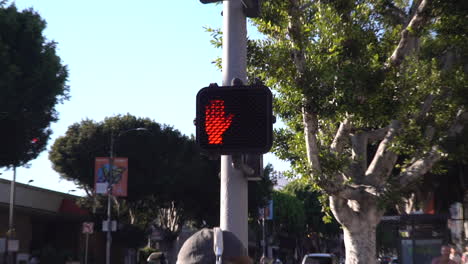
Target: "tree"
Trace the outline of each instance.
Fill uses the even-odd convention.
[[[272,199],[273,197],[274,215],[273,224],[274,232],[279,236],[291,238],[293,242],[295,242],[303,233],[305,229],[305,215],[303,203],[298,198],[291,194],[283,191],[273,191]],[[295,243],[288,243],[288,246],[294,246]]]
[[[420,0],[413,1],[339,0],[332,1],[288,0],[263,1],[261,18],[254,20],[257,30],[265,35],[264,39],[249,42],[248,53],[249,76],[263,79],[276,92],[275,113],[287,124],[285,129],[277,129],[274,150],[280,158],[291,161],[293,170],[311,179],[313,186],[327,193],[330,209],[343,228],[346,252],[346,263],[375,263],[376,249],[375,234],[377,226],[384,212],[385,204],[398,199],[401,192],[415,186],[447,152],[442,145],[446,140],[460,132],[467,120],[468,67],[467,63],[468,47],[467,5],[464,1]]]
[[[304,242],[312,240],[315,245],[315,250],[318,252],[325,252],[324,250],[326,243],[342,233],[339,225],[334,218],[329,216],[326,209],[322,205],[321,200],[326,199],[326,197],[318,191],[316,190],[309,184],[300,179],[296,179],[285,186],[283,190],[285,192],[293,195],[303,203],[305,218],[305,227],[302,231],[303,236],[301,238]],[[309,248],[308,252],[312,252],[310,248]]]
[[[68,98],[68,88],[66,84],[68,73],[66,66],[62,65],[60,58],[56,54],[57,42],[49,41],[42,35],[47,23],[32,9],[18,11],[14,4],[7,6],[5,1],[0,1],[0,128],[1,147],[0,152],[0,167],[22,166],[39,155],[45,148],[51,133],[50,123],[58,120],[58,114],[54,107]]]
[[[115,135],[114,150],[116,157],[127,157],[129,165],[128,196],[123,203],[115,208],[121,216],[128,218],[129,223],[142,225],[147,229],[158,217],[160,226],[172,237],[180,231],[181,225],[187,219],[213,224],[217,223],[219,208],[219,181],[218,176],[219,166],[217,162],[200,155],[194,140],[182,135],[178,131],[167,125],[161,125],[147,118],[139,118],[128,115],[107,118],[102,122],[87,120],[71,125],[64,136],[57,138],[52,147],[49,156],[54,168],[62,178],[73,181],[84,189],[91,198],[94,187],[94,163],[95,157],[109,157],[111,134]],[[148,131],[129,131],[136,128],[146,128]],[[164,218],[163,212],[167,213]]]
[[[84,189],[91,198],[94,187],[94,163],[95,157],[109,157],[111,134],[115,135],[114,151],[116,156],[128,158],[129,166],[128,196],[114,207],[120,217],[126,219],[126,222],[146,228],[154,224],[163,229],[170,238],[175,238],[183,224],[189,219],[197,225],[219,226],[220,186],[219,174],[220,164],[219,160],[211,160],[201,154],[193,139],[182,135],[178,131],[167,125],[161,125],[147,118],[138,118],[128,114],[124,116],[110,117],[101,122],[86,120],[71,125],[64,136],[59,137],[52,146],[49,156],[54,168],[62,178],[73,181]],[[272,184],[268,176],[272,169],[271,165],[265,168],[265,178],[258,182],[249,183],[249,214],[256,218],[257,208],[264,205],[266,201],[265,197],[270,195]],[[89,199],[83,203],[91,208],[95,203],[106,204],[102,199]],[[146,128],[148,131],[128,131],[136,128]]]

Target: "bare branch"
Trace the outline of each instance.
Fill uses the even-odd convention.
[[[423,157],[415,161],[402,172],[400,173],[399,177],[399,181],[402,187],[412,182],[427,173],[433,166],[442,156],[437,146],[433,146],[431,150]]]
[[[382,128],[370,131],[367,132],[368,139],[369,143],[370,143],[382,140],[385,136],[388,130],[388,127],[383,127],[385,128]]]
[[[352,210],[351,209],[347,204],[347,200],[340,197],[339,196],[331,195],[329,198],[330,203],[330,207],[333,213],[337,220],[341,225],[348,226],[348,228],[351,223],[352,219],[356,219],[357,213]]]
[[[366,132],[359,132],[351,135],[352,148],[352,163],[350,167],[354,176],[358,183],[361,183],[365,172],[367,168],[367,155],[368,137]]]
[[[377,197],[379,194],[379,190],[375,187],[370,185],[360,184],[347,184],[337,195],[343,198],[351,200],[358,200],[363,198],[363,196],[372,196]]]
[[[384,138],[380,143],[376,153],[373,159],[366,172],[366,177],[371,184],[378,186],[383,183],[383,179],[390,175],[391,171],[394,166],[397,159],[397,155],[392,151],[388,150],[391,145],[392,141],[400,129],[400,121],[393,120],[388,129],[387,133]]]
[[[308,113],[304,106],[302,110],[304,127],[304,133],[307,153],[307,157],[313,171],[320,173],[321,171],[321,166],[319,160],[319,153],[317,137],[316,137],[318,126],[318,120],[316,114]]]
[[[389,59],[387,63],[386,68],[392,66],[396,66],[400,65],[404,58],[411,52],[415,49],[415,44],[417,41],[417,35],[429,19],[428,11],[429,5],[429,0],[422,0],[413,16],[410,21],[406,27],[401,33],[401,37],[400,41],[398,45]]]
[[[455,119],[453,123],[449,129],[448,134],[449,137],[455,136],[457,134],[461,132],[468,121],[468,112],[462,109],[460,109],[457,114]]]
[[[385,10],[383,11],[383,15],[388,16],[391,18],[394,25],[404,25],[406,24],[408,20],[408,16],[404,11],[393,4],[392,2],[386,1],[387,2],[383,3],[385,6]]]
[[[351,128],[350,121],[346,119],[342,122],[341,122],[330,148],[332,152],[339,153],[341,153],[345,144],[347,141],[347,137],[349,134]]]
[[[434,165],[438,161],[442,158],[442,154],[437,145],[436,145],[431,148],[431,150],[422,157],[413,161],[411,165],[410,165],[401,172],[399,176],[399,180],[402,185],[403,186],[417,179],[427,173]],[[447,133],[448,136],[451,137],[455,136],[463,130],[464,126],[468,120],[468,112],[463,110],[459,110],[454,121],[453,122]]]
[[[330,195],[329,199],[330,203],[330,209],[332,210],[333,214],[338,222],[344,226],[348,227],[354,223],[354,219],[358,219],[356,218],[360,215],[359,214],[351,209],[348,205],[348,200],[335,195]]]

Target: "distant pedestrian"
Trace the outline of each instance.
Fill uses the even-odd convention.
[[[450,259],[450,247],[447,245],[442,245],[441,248],[441,256],[437,257],[432,260],[431,264],[458,264],[458,263]]]
[[[464,264],[468,264],[468,245],[465,245],[465,250],[462,254],[461,259],[462,262],[460,263]]]
[[[458,264],[461,264],[461,258],[460,254],[459,254],[457,249],[456,246],[452,245],[450,248],[450,255],[449,257],[450,259]]]

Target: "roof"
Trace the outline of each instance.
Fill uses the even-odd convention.
[[[80,197],[37,187],[15,182],[15,199],[14,203],[15,209],[42,212],[52,214],[83,215],[87,214],[86,210],[84,210],[78,207],[75,202]],[[10,202],[10,196],[11,180],[0,179],[0,207],[8,207]]]

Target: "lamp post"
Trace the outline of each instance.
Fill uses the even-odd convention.
[[[114,155],[114,148],[115,140],[113,131],[111,130],[110,146],[109,161],[109,178],[107,179],[108,183],[107,190],[107,229],[106,252],[106,264],[110,264],[110,253],[112,240],[111,229],[111,200],[112,192],[114,181],[113,167]],[[149,131],[145,128],[133,128],[119,133],[116,138],[117,139],[124,134],[133,131]]]
[[[6,251],[5,253],[7,257],[7,263],[13,263],[14,259],[13,252],[8,247],[9,242],[15,236],[14,221],[14,213],[15,197],[15,193],[16,171],[16,164],[13,168],[13,178],[10,184],[10,191],[9,212],[9,222],[7,234],[6,245]]]

